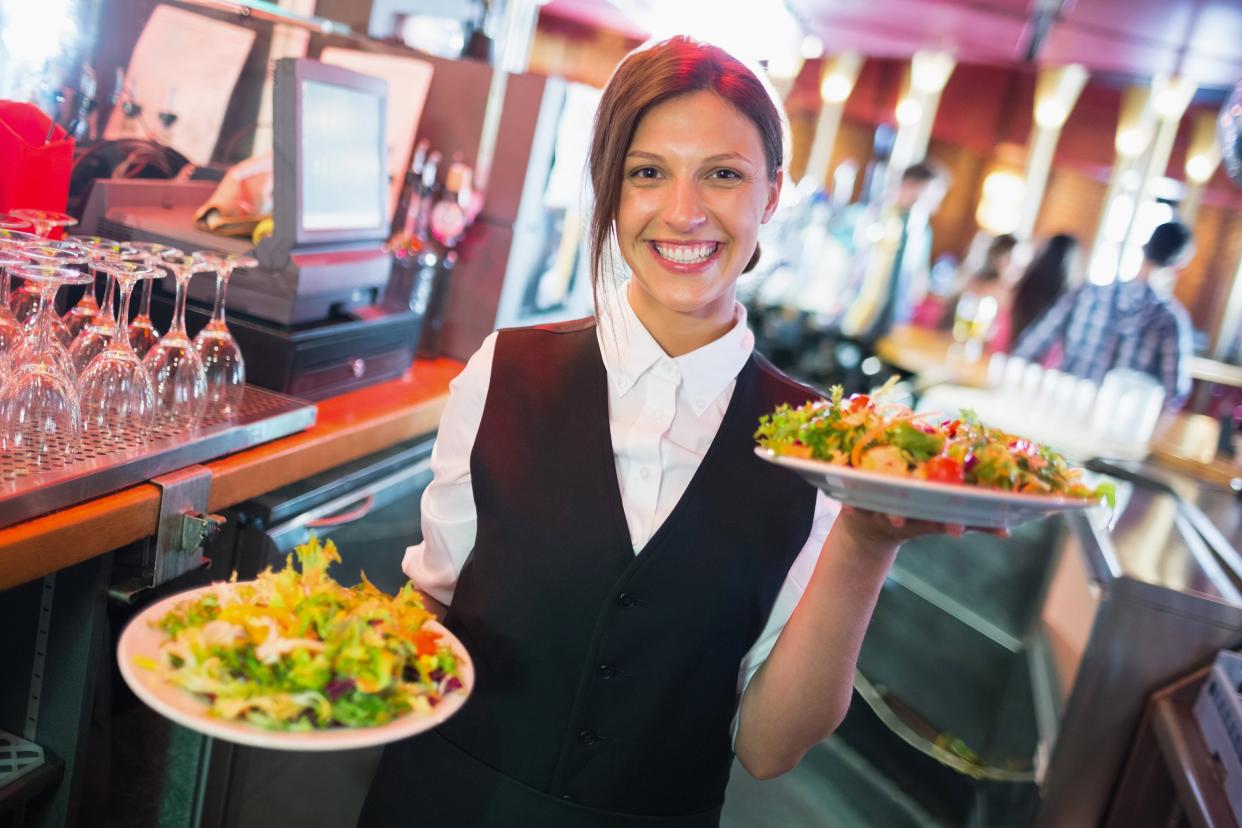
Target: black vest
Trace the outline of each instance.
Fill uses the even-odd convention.
[[[474,656],[477,678],[473,696],[438,732],[479,764],[508,778],[492,792],[459,790],[450,795],[477,802],[510,785],[579,813],[537,819],[541,825],[617,824],[607,814],[679,817],[700,814],[711,825],[722,801],[732,761],[730,725],[736,711],[739,662],[759,637],[789,569],[810,534],[816,491],[794,475],[755,457],[753,436],[759,417],[783,402],[798,404],[816,395],[784,377],[756,354],[744,366],[717,434],[676,508],[636,556],[623,512],[609,428],[607,375],[600,355],[593,319],[554,327],[502,330],[497,341],[489,391],[470,463],[478,518],[476,544],[460,575],[446,623]],[[498,801],[484,818],[487,824],[512,824],[495,815],[533,812]],[[429,753],[404,771],[380,774],[394,786],[434,760]]]

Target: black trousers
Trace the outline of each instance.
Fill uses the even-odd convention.
[[[451,826],[455,828],[665,828],[719,828],[720,806],[704,813],[675,817],[653,817],[604,811],[565,801],[530,787],[486,765],[434,731],[387,746],[358,821],[358,828],[412,828],[416,826]]]

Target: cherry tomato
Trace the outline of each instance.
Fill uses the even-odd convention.
[[[869,408],[871,402],[869,396],[864,394],[853,394],[849,399],[849,408],[850,412],[857,412]]]
[[[434,655],[437,650],[440,638],[439,634],[430,630],[419,630],[414,637],[414,642],[417,655]]]
[[[939,456],[929,459],[924,465],[924,473],[927,480],[936,482],[957,483],[963,483],[965,479],[965,472],[963,464],[958,461],[946,456]]]

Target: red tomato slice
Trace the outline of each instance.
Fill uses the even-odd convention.
[[[853,394],[849,399],[849,408],[850,412],[857,412],[868,408],[871,402],[869,396],[864,394]]]
[[[963,483],[965,479],[964,465],[958,461],[946,456],[938,456],[930,459],[925,463],[923,468],[926,479],[934,482]]]

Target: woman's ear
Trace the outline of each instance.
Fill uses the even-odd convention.
[[[783,170],[778,170],[774,179],[769,182],[769,187],[768,198],[761,219],[761,223],[767,223],[772,217],[778,205],[781,190],[783,183]]]

